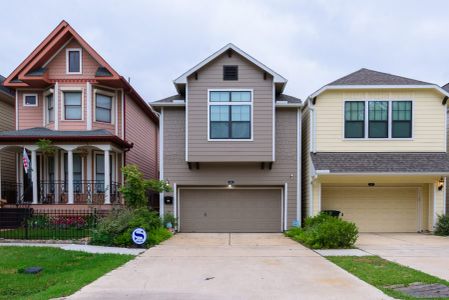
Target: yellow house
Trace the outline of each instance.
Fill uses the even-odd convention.
[[[407,78],[365,69],[361,69],[323,87],[309,97],[304,107],[302,123],[303,139],[303,212],[305,216],[314,215],[324,210],[335,210],[341,212],[342,218],[356,223],[361,232],[411,232],[432,231],[438,215],[445,213],[446,199],[446,178],[449,174],[449,157],[446,149],[446,104],[449,93],[437,85]]]

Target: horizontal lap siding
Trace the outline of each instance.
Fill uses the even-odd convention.
[[[172,184],[176,183],[178,187],[187,185],[204,186],[225,186],[228,180],[234,180],[236,185],[269,186],[278,186],[283,187],[284,183],[288,183],[288,225],[296,218],[296,199],[297,191],[296,180],[297,172],[296,168],[297,122],[297,109],[278,109],[276,113],[276,159],[270,171],[267,166],[262,171],[260,162],[244,162],[200,163],[200,169],[189,169],[185,159],[185,116],[183,108],[164,108],[164,178]]]
[[[302,118],[302,171],[302,200],[303,206],[302,215],[305,217],[310,215],[309,210],[311,206],[311,189],[310,185],[312,169],[312,164],[310,156],[311,141],[310,136],[310,110],[306,109],[303,113]]]
[[[189,161],[199,162],[240,161],[272,161],[272,131],[273,109],[273,81],[271,75],[264,80],[263,71],[239,55],[235,53],[230,58],[225,53],[208,65],[199,70],[197,81],[191,76],[188,80],[188,128],[189,134],[188,157]],[[253,89],[253,110],[253,141],[244,142],[208,141],[207,111],[208,89],[221,89]],[[238,65],[238,81],[223,81],[223,65]]]
[[[15,159],[15,153],[11,151],[4,150],[0,151],[1,159],[1,181],[15,181],[16,176]],[[3,95],[0,95],[0,110],[1,114],[0,123],[0,131],[13,130],[15,129],[15,112],[14,105],[6,102],[2,99]]]
[[[125,133],[127,141],[134,144],[130,151],[126,153],[126,164],[133,164],[137,165],[147,179],[153,178],[157,178],[157,126],[142,110],[135,102],[135,101],[126,95],[126,131]]]
[[[446,152],[446,132],[445,127],[446,107],[442,105],[442,96],[437,93],[430,90],[406,90],[402,91],[389,90],[381,92],[369,91],[350,92],[352,91],[328,91],[319,96],[316,102],[316,117],[317,117],[316,138],[317,152],[396,152],[400,151],[409,152]],[[414,125],[413,140],[400,141],[390,140],[383,141],[375,140],[344,140],[344,100],[412,100],[414,106],[413,111]]]
[[[28,90],[22,89],[17,92],[18,96],[18,106],[19,130],[31,128],[36,127],[43,127],[43,96],[42,91],[38,90]],[[38,106],[36,107],[24,106],[23,98],[24,94],[38,94]]]

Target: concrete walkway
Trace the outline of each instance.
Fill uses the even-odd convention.
[[[381,257],[424,272],[449,281],[449,237],[440,237],[427,234],[405,233],[392,233],[372,234],[365,233],[360,235],[359,239],[356,245],[359,248],[374,255],[377,255]]]
[[[252,299],[391,299],[378,290],[341,269],[316,253],[287,238],[280,234],[177,234],[176,236],[160,245],[150,249],[132,261],[100,278],[73,295],[68,299]]]
[[[7,246],[21,246],[44,247],[52,247],[59,248],[65,250],[80,251],[89,253],[112,254],[118,254],[137,255],[147,250],[145,249],[133,249],[114,247],[108,247],[87,245],[75,244],[61,244],[53,243],[49,244],[43,243],[19,243],[13,242],[15,243],[0,243],[0,247]]]

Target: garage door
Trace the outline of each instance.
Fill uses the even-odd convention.
[[[322,190],[322,210],[334,209],[343,212],[343,218],[353,222],[358,226],[360,232],[416,232],[418,225],[418,206],[417,202],[418,196],[418,188],[368,188],[324,187]]]
[[[179,197],[180,223],[180,232],[281,232],[282,210],[281,189],[180,189]]]

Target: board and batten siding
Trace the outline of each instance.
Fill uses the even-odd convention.
[[[2,99],[3,95],[0,95],[0,111],[2,115],[0,119],[0,131],[15,130],[15,112],[13,99],[9,100],[11,103],[6,102],[7,100]],[[15,157],[15,153],[13,151],[5,150],[0,151],[1,159],[1,180],[14,182],[16,177]]]
[[[238,54],[234,52],[230,58],[226,53],[220,56],[197,72],[198,76],[197,81],[193,75],[188,78],[187,92],[188,98],[188,161],[197,162],[240,162],[249,161],[254,162],[273,161],[272,151],[273,93],[273,77],[269,74],[264,80],[264,72],[259,68]],[[208,115],[208,89],[253,89],[253,141],[208,141],[207,123]],[[238,65],[238,81],[223,81],[223,65]]]
[[[157,139],[158,131],[157,126],[128,95],[126,95],[125,97],[126,109],[126,115],[125,138],[127,141],[134,144],[130,151],[126,153],[126,164],[134,164],[138,166],[141,172],[143,172],[145,178],[148,179],[152,178],[155,179],[158,177],[157,160]]]
[[[368,90],[360,90],[356,91],[352,90],[327,91],[317,97],[315,106],[316,114],[316,151],[320,152],[446,152],[446,106],[442,105],[443,96],[431,89],[425,90],[410,89],[398,90],[393,90],[383,89],[382,91]],[[344,140],[344,102],[347,100],[355,101],[362,100],[408,100],[413,101],[413,138],[409,140],[398,140],[360,139]]]
[[[177,187],[190,186],[217,186],[222,187],[226,186],[228,180],[234,180],[236,186],[263,186],[284,187],[284,183],[288,183],[288,194],[287,223],[289,227],[296,218],[296,214],[297,172],[296,168],[297,124],[297,109],[280,108],[276,110],[276,141],[275,145],[276,159],[270,171],[267,166],[262,170],[260,163],[252,162],[214,162],[200,163],[200,169],[189,169],[185,159],[185,112],[184,108],[164,108],[164,129],[163,133],[164,145],[163,168],[164,179],[168,180],[171,184],[176,183]],[[172,211],[174,207],[166,205],[166,211]],[[169,195],[173,193],[165,193]]]

